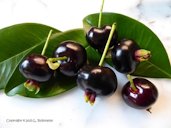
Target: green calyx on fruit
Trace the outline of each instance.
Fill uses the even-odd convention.
[[[91,91],[87,89],[86,91],[85,89],[85,100],[88,104],[88,101],[92,106],[94,104],[96,97],[96,93],[94,93]]]
[[[24,87],[28,89],[28,90],[32,92],[33,92],[34,90],[36,95],[40,90],[40,88],[39,83],[33,80],[28,80],[24,83]]]
[[[135,57],[136,61],[141,62],[149,60],[149,59],[151,56],[151,52],[147,50],[143,49],[138,49],[140,50],[136,50],[135,53]]]

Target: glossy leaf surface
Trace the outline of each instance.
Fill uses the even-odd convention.
[[[111,25],[115,22],[117,25],[118,36],[119,40],[126,38],[135,40],[140,47],[144,49],[150,50],[152,54],[152,56],[149,61],[144,62],[139,64],[136,70],[132,75],[149,77],[162,78],[171,78],[171,68],[167,53],[162,43],[156,35],[146,26],[138,21],[135,20],[129,17],[125,16],[121,14],[111,13],[103,13],[102,22],[102,26],[105,25]],[[98,18],[99,14],[93,14],[89,15],[83,19],[84,30],[87,32],[92,26],[97,26],[98,22]],[[111,61],[107,61],[111,64],[112,64]]]
[[[5,91],[7,95],[13,95],[17,94],[28,97],[37,98],[48,97],[56,95],[61,93],[67,91],[76,86],[76,82],[75,78],[71,78],[64,76],[61,74],[57,72],[55,76],[49,81],[45,83],[41,83],[41,88],[40,92],[36,95],[34,93],[36,92],[29,92],[23,85],[26,80],[21,74],[19,71],[18,67],[22,60],[28,55],[34,53],[41,53],[41,51],[46,40],[48,33],[51,28],[48,28],[44,35],[40,34],[42,36],[36,40],[36,36],[32,37],[31,35],[24,36],[23,34],[22,39],[22,41],[18,42],[16,45],[17,48],[13,51],[18,51],[18,53],[13,55],[13,57],[11,53],[11,57],[7,56],[6,57],[7,59],[2,61],[1,63],[2,67],[1,72],[1,79],[5,81],[4,85],[6,86],[1,86],[1,88],[5,88]],[[48,57],[52,57],[52,54],[55,48],[62,42],[68,40],[72,40],[84,46],[88,52],[88,59],[89,57],[91,62],[94,62],[100,58],[98,53],[95,50],[88,46],[84,36],[84,31],[81,29],[76,29],[74,30],[73,30],[61,33],[59,31],[55,30],[53,35],[51,36],[48,47],[45,54]],[[20,34],[25,32],[26,30],[20,29],[24,31],[18,32],[8,35],[7,39],[8,37],[11,41],[6,43],[15,43],[16,42],[15,37],[19,36]],[[23,43],[26,39],[30,45],[29,41],[30,42],[35,42],[34,40],[38,41],[34,45],[33,43],[30,47],[26,47],[26,48],[22,50],[22,48],[26,46],[27,44],[23,45],[25,44]],[[14,30],[19,27],[19,28],[22,26],[15,26],[10,29]],[[41,31],[40,30],[45,26],[43,26],[37,29],[37,30]],[[92,58],[92,55],[95,55],[95,58]],[[20,47],[21,51],[19,51],[18,47]],[[9,51],[12,48],[8,48]],[[2,78],[5,76],[7,78]]]

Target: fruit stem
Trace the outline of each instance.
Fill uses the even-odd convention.
[[[137,89],[130,74],[128,74],[127,77],[130,82],[131,88],[131,90],[132,88],[134,92],[135,91],[136,93]]]
[[[116,23],[113,23],[112,26],[109,36],[107,42],[105,46],[105,48],[103,52],[102,56],[99,63],[99,66],[102,66],[106,55],[109,48],[110,43],[112,39],[112,37],[116,28]]]
[[[151,113],[151,108],[149,108],[145,110],[148,111],[151,115],[152,111]]]
[[[101,26],[102,14],[103,9],[104,5],[104,0],[102,0],[102,3],[99,16],[98,24],[98,28],[102,27]]]
[[[41,55],[44,55],[48,45],[49,41],[51,35],[53,30],[50,30],[47,38],[42,51]]]

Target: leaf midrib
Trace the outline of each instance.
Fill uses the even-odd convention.
[[[150,64],[160,71],[165,74],[170,78],[171,78],[171,74],[168,72],[160,68],[158,68],[160,67],[156,65],[149,61],[146,62]]]

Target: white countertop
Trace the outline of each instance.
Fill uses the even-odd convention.
[[[141,128],[171,128],[171,86],[171,80],[167,79],[148,79],[151,81],[157,86],[159,93],[159,98],[152,108],[152,115],[144,110],[137,110],[126,105],[122,100],[120,92],[122,87],[119,87],[114,95],[107,97],[98,97],[94,106],[84,103],[83,92],[77,87],[59,96],[49,97],[51,98],[35,99],[27,98],[19,96],[9,97],[4,94],[3,89],[0,93],[0,128],[73,128],[132,128],[136,127]],[[19,23],[28,22],[35,22],[49,25],[62,31],[82,27],[82,19],[89,14],[98,12],[101,4],[101,0],[23,0],[0,0],[0,28]],[[103,11],[120,13],[127,15],[143,23],[153,30],[153,32],[156,33],[162,42],[166,49],[171,61],[171,0],[106,0]],[[116,75],[121,76],[123,80],[118,81],[120,85],[126,83],[126,78],[119,74]],[[12,119],[17,120],[31,120],[32,122],[26,122],[22,121],[18,122],[11,122]],[[49,120],[49,122],[35,122],[33,121],[39,119]]]

